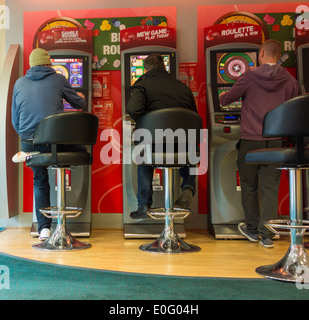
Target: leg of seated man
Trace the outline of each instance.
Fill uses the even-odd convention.
[[[196,176],[194,175],[190,175],[189,168],[188,166],[179,169],[179,172],[182,179],[183,179],[181,187],[182,192],[180,196],[175,203],[175,206],[181,208],[188,209],[190,206],[191,200],[195,193],[195,182]]]
[[[32,167],[33,175],[33,187],[35,206],[35,211],[37,219],[38,225],[38,229],[39,235],[43,229],[48,229],[50,230],[52,219],[44,216],[39,210],[41,208],[50,206],[50,188],[48,175],[48,171],[47,167],[42,166]],[[29,152],[38,151],[42,153],[50,151],[50,147],[43,145],[34,145],[31,141],[22,141],[21,146],[22,151]]]
[[[153,174],[154,168],[151,166],[147,166],[139,165],[138,168],[138,189],[137,194],[138,206],[138,210],[136,211],[131,212],[130,217],[133,219],[140,219],[149,218],[148,214],[145,212],[151,207],[152,203],[152,197],[153,191],[152,186]]]

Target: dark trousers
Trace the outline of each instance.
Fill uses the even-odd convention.
[[[145,205],[149,205],[151,208],[152,202],[152,197],[153,193],[152,184],[154,168],[152,166],[148,166],[138,165],[138,189],[137,194],[138,206]],[[195,181],[196,175],[189,175],[189,167],[183,167],[178,170],[182,179],[181,189],[183,190],[189,187],[193,192],[195,195]]]
[[[282,146],[282,140],[255,141],[251,140],[241,140],[237,161],[241,186],[241,197],[242,205],[244,210],[247,227],[252,233],[257,233],[263,238],[271,238],[275,235],[264,225],[264,221],[276,219],[278,210],[278,194],[281,176],[281,172],[275,165],[263,165],[245,164],[244,157],[247,152],[255,149],[276,148]]]

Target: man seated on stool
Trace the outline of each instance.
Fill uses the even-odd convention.
[[[33,140],[35,129],[39,122],[48,116],[64,112],[63,99],[69,102],[75,108],[85,108],[86,102],[84,98],[77,94],[65,77],[55,72],[51,65],[50,57],[47,51],[39,48],[33,50],[29,57],[30,68],[24,76],[16,81],[13,92],[12,111],[12,123],[21,140],[21,148],[23,152],[29,152],[38,151],[42,153],[46,152],[50,152],[50,146],[46,145],[34,145]],[[50,237],[50,230],[52,219],[44,216],[38,209],[50,206],[50,190],[47,167],[43,166],[36,166],[31,168],[33,172],[33,181],[35,208],[36,215],[38,223],[38,229],[40,240],[45,240]],[[73,146],[69,147],[64,146],[65,150],[77,148]]]
[[[127,105],[127,110],[132,119],[136,121],[145,114],[149,112],[164,108],[178,107],[190,109],[197,112],[194,96],[189,88],[180,81],[172,77],[166,70],[162,56],[158,53],[152,53],[145,59],[144,64],[145,74],[136,81],[132,88],[132,95]],[[137,194],[138,210],[130,213],[131,219],[144,219],[149,217],[146,211],[152,206],[152,196],[153,192],[152,187],[153,174],[154,168],[150,166],[138,165],[138,189]],[[182,192],[175,204],[176,207],[185,208],[189,207],[191,200],[195,193],[195,175],[189,175],[189,167],[179,168],[179,173],[183,180],[181,186]]]

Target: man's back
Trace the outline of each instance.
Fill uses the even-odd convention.
[[[232,90],[222,97],[219,101],[223,104],[230,103],[242,97],[241,126],[241,135],[242,139],[251,140],[265,140],[262,136],[262,127],[264,115],[275,107],[288,100],[298,95],[298,85],[296,80],[284,69],[278,65],[263,64],[254,70],[246,72],[235,84]]]
[[[12,122],[15,129],[18,133],[22,140],[27,139],[32,139],[35,128],[38,123],[47,116],[63,112],[63,97],[74,104],[74,105],[83,107],[86,102],[80,97],[76,95],[67,80],[61,75],[56,73],[55,70],[49,67],[41,66],[36,66],[29,69],[24,77],[18,79],[14,87],[12,111]]]
[[[163,69],[155,69],[149,71],[139,78],[133,86],[132,89],[132,96],[127,105],[127,110],[132,119],[136,120],[143,115],[148,112],[164,108],[179,107],[190,109],[197,112],[197,110],[192,92],[187,86],[180,81],[172,77],[168,72]]]

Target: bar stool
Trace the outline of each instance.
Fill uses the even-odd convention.
[[[95,115],[85,112],[68,112],[50,116],[42,120],[35,129],[33,144],[51,144],[51,153],[41,153],[33,156],[26,160],[26,165],[30,167],[33,166],[46,166],[57,171],[57,206],[42,208],[40,210],[46,217],[50,218],[57,217],[57,225],[55,231],[48,239],[43,242],[33,245],[33,248],[42,250],[53,251],[69,251],[85,249],[92,246],[87,243],[83,243],[79,241],[72,236],[67,228],[66,223],[66,218],[74,218],[78,216],[83,212],[82,208],[66,206],[66,191],[65,170],[71,169],[76,166],[88,166],[92,164],[92,150],[93,146],[96,142],[98,129],[98,119]],[[60,145],[73,145],[84,146],[80,148],[70,148],[69,151],[61,151]],[[90,148],[89,152],[85,147]]]
[[[290,235],[290,245],[288,250],[284,257],[278,262],[272,265],[260,266],[255,271],[262,276],[278,280],[293,282],[300,280],[304,277],[305,273],[309,271],[309,259],[303,244],[303,237],[306,230],[309,229],[309,221],[303,220],[302,185],[302,170],[309,168],[309,148],[304,148],[304,137],[309,136],[309,95],[304,95],[292,99],[275,108],[266,114],[264,118],[263,129],[263,137],[287,137],[292,138],[295,143],[295,147],[291,147],[255,150],[248,152],[245,159],[248,164],[277,164],[279,169],[289,169],[290,214],[290,219],[286,219],[266,221],[265,224],[272,232],[279,234],[286,234]]]
[[[136,134],[138,129],[144,129],[150,134],[148,140],[145,135],[142,143],[147,151],[146,160],[142,165],[149,165],[164,170],[164,200],[165,204],[164,208],[157,208],[151,209],[146,213],[152,218],[165,220],[165,225],[162,233],[154,242],[140,246],[140,249],[145,252],[170,254],[175,253],[187,253],[200,251],[200,247],[187,243],[180,238],[175,231],[174,226],[174,219],[186,218],[192,211],[188,209],[174,208],[173,185],[173,172],[183,166],[191,166],[190,161],[190,151],[196,151],[196,145],[200,140],[200,131],[203,127],[201,118],[196,112],[183,108],[168,108],[158,110],[148,113],[138,120],[136,124]],[[178,145],[174,143],[174,135],[178,129],[181,137],[178,136]],[[173,137],[167,137],[163,140],[164,130],[168,135],[168,131]],[[188,138],[190,130],[193,133],[191,143]],[[199,152],[195,152],[194,156],[199,156]],[[174,152],[174,147],[177,148]]]

